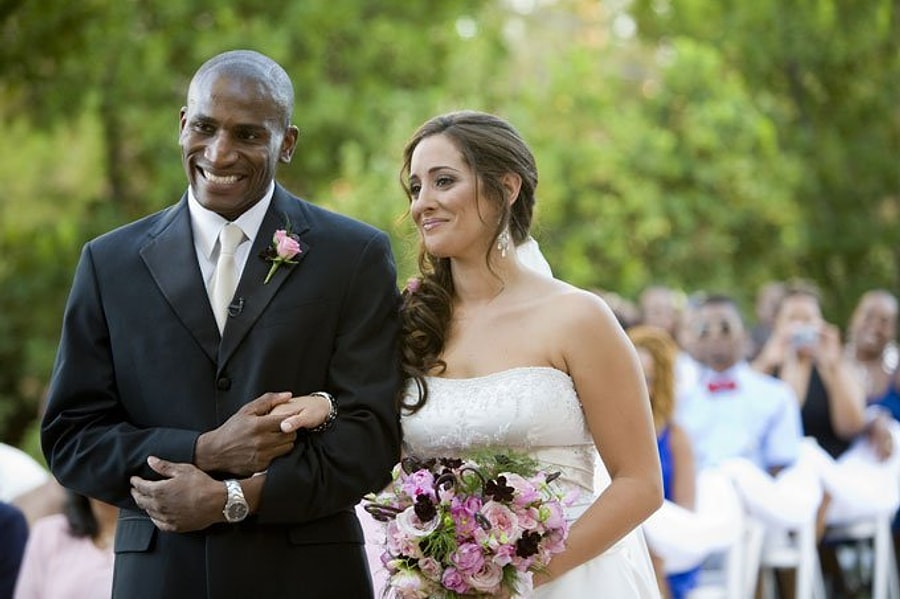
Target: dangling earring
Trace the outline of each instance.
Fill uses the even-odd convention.
[[[506,258],[510,242],[510,238],[508,230],[504,229],[499,235],[497,241],[497,248],[500,253],[502,258]]]

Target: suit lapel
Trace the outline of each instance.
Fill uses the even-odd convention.
[[[235,294],[235,301],[240,308],[234,316],[227,319],[222,341],[218,349],[218,363],[221,368],[231,356],[283,284],[299,267],[300,263],[311,249],[303,240],[302,235],[309,227],[300,202],[288,194],[277,184],[272,202],[262,222],[249,254]],[[275,230],[285,228],[289,219],[293,233],[301,236],[299,243],[301,252],[293,259],[299,264],[279,266],[267,284],[263,283],[272,264],[262,259],[262,254],[271,243]]]
[[[151,240],[140,250],[140,254],[157,285],[181,321],[194,337],[211,360],[215,361],[219,342],[219,335],[197,260],[186,197],[186,195],[162,220],[157,229],[151,233]]]

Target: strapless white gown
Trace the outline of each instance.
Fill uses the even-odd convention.
[[[522,367],[471,379],[428,378],[429,396],[426,405],[416,413],[402,418],[406,454],[423,457],[455,455],[478,447],[504,447],[529,453],[552,471],[561,470],[560,482],[579,491],[579,499],[568,509],[567,516],[573,522],[610,483],[610,477],[594,446],[571,378],[564,372],[548,367]],[[659,598],[659,593],[646,545],[640,530],[635,530],[602,554],[534,592],[534,599]]]

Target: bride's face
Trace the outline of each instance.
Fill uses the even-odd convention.
[[[479,193],[480,186],[475,171],[465,163],[462,155],[452,141],[444,134],[436,134],[422,140],[412,152],[408,185],[412,196],[410,211],[427,251],[434,256],[456,258],[469,255],[483,257],[493,240],[495,226],[491,224],[500,221],[496,207]]]

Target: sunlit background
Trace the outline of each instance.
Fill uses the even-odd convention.
[[[597,1],[559,0],[341,0],[315,1],[11,0],[0,3],[0,285],[0,440],[36,451],[34,426],[53,361],[65,298],[81,245],[94,235],[177,201],[186,185],[177,147],[178,115],[191,74],[207,57],[230,48],[253,48],[277,58],[293,77],[297,94],[295,121],[303,133],[295,159],[278,176],[285,186],[312,201],[370,222],[390,232],[403,280],[413,272],[414,247],[398,177],[401,147],[418,124],[437,113],[466,107],[494,112],[511,120],[535,149],[540,173],[535,234],[558,276],[585,288],[612,290],[630,299],[650,283],[665,283],[689,293],[703,290],[732,292],[748,311],[757,288],[767,280],[804,276],[823,287],[828,318],[843,327],[856,298],[867,288],[900,288],[898,221],[900,217],[900,15],[895,1],[676,0]]]

